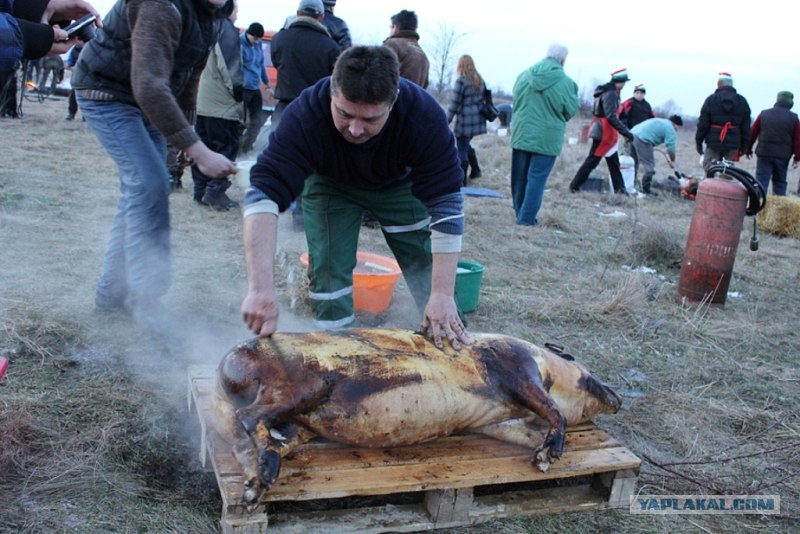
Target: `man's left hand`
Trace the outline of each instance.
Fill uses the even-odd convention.
[[[429,336],[438,348],[443,348],[442,336],[446,337],[455,350],[459,350],[463,344],[471,343],[470,337],[459,316],[453,296],[437,294],[431,294],[424,312],[423,322],[421,326],[422,332]]]

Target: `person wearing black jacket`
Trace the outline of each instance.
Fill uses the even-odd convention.
[[[797,114],[790,111],[793,106],[793,93],[786,91],[779,91],[776,102],[772,108],[763,110],[753,123],[750,136],[750,143],[746,153],[748,158],[752,158],[753,146],[758,138],[758,143],[755,149],[757,157],[756,178],[766,194],[771,181],[773,186],[773,194],[779,196],[785,196],[787,188],[787,173],[790,160],[794,154],[793,168],[797,168],[800,157],[800,121]]]
[[[301,0],[298,7],[296,19],[274,36],[271,45],[271,59],[278,73],[278,81],[273,94],[278,101],[273,112],[271,129],[275,130],[280,122],[284,109],[299,96],[302,91],[333,72],[334,65],[340,52],[339,46],[331,37],[323,22],[325,15],[325,9],[321,0]],[[304,228],[302,206],[302,201],[299,196],[292,207],[293,228],[298,231]]]
[[[611,80],[607,83],[596,88],[594,93],[593,118],[590,134],[592,143],[589,154],[575,175],[569,186],[569,191],[574,193],[579,191],[588,178],[591,171],[595,169],[601,160],[605,158],[611,178],[615,194],[627,195],[621,171],[617,146],[619,134],[623,135],[628,141],[633,141],[633,136],[628,128],[619,118],[617,113],[620,103],[620,91],[629,79],[626,68],[611,73]]]
[[[702,107],[698,121],[695,139],[698,154],[704,155],[703,166],[706,170],[715,163],[722,159],[734,161],[739,160],[739,155],[747,152],[750,143],[751,111],[747,100],[737,92],[733,85],[731,73],[721,72],[718,79],[716,92],[707,97]]]
[[[635,86],[632,97],[624,101],[620,108],[619,118],[629,129],[646,120],[655,117],[651,104],[645,99],[646,89],[643,83]]]
[[[645,99],[646,91],[644,84],[639,84],[635,86],[632,97],[624,101],[619,108],[619,119],[630,129],[642,122],[651,118],[656,118],[651,106],[651,104]],[[639,163],[635,149],[631,141],[626,140],[623,147],[623,153],[634,158],[634,172],[636,179],[637,186],[639,185],[638,178]]]
[[[298,6],[297,17],[291,24],[274,35],[271,44],[271,60],[278,73],[278,81],[273,94],[278,101],[272,116],[272,129],[276,127],[285,108],[306,88],[312,85],[322,78],[331,74],[337,58],[340,52],[337,44],[331,37],[323,24],[324,8],[321,0],[302,0]]]
[[[353,45],[352,42],[349,28],[346,22],[342,19],[334,14],[334,10],[336,5],[336,0],[323,0],[325,11],[323,22],[327,28],[330,35],[338,45],[341,52]]]

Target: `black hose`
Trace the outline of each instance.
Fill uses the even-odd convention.
[[[719,173],[738,180],[746,189],[748,194],[748,202],[746,211],[746,215],[753,216],[760,212],[766,206],[766,194],[762,187],[749,173],[742,169],[733,166],[731,162],[723,160],[712,165],[706,172],[706,176],[710,178]]]

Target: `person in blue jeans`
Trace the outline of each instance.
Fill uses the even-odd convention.
[[[564,73],[563,66],[569,50],[563,45],[554,44],[549,47],[546,58],[520,73],[513,88],[514,122],[511,138],[512,153],[511,172],[511,190],[517,225],[535,226],[538,222],[537,216],[541,206],[546,183],[557,157],[561,152],[567,122],[572,118],[579,108],[578,85]]]
[[[95,293],[95,311],[102,312],[120,310],[131,313],[136,320],[155,319],[159,298],[167,292],[171,282],[169,195],[170,188],[166,160],[167,141],[191,160],[207,176],[223,178],[236,173],[236,165],[227,158],[211,150],[200,140],[189,119],[195,112],[197,84],[208,54],[216,42],[223,20],[232,12],[233,0],[175,0],[164,10],[164,0],[118,0],[105,18],[103,28],[83,47],[72,77],[80,109],[100,142],[119,168],[121,194],[111,229],[101,274]]]

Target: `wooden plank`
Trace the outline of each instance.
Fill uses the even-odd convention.
[[[467,517],[447,523],[443,521],[435,523],[426,515],[423,505],[416,504],[376,506],[345,510],[334,510],[269,514],[269,534],[278,534],[309,532],[363,533],[372,534],[391,532],[412,532],[480,524],[495,519],[553,513],[595,510],[607,508],[605,495],[585,484],[576,486],[530,490],[520,490],[475,498]]]
[[[433,522],[435,526],[453,524],[454,522],[461,523],[467,521],[473,501],[473,488],[469,488],[434,490],[425,492],[423,506]]]
[[[638,481],[638,470],[623,470],[615,473],[613,479],[610,489],[610,493],[608,501],[611,508],[628,508],[630,504],[630,496],[635,494]]]
[[[530,464],[529,454],[505,459],[489,457],[480,459],[451,463],[445,458],[416,466],[408,465],[391,465],[365,469],[359,466],[334,472],[322,471],[310,472],[299,469],[289,472],[283,471],[275,484],[264,497],[265,502],[335,498],[357,495],[381,495],[403,492],[458,488],[528,481],[539,481],[582,476],[605,472],[638,468],[640,460],[624,447],[585,451],[565,452],[561,461],[555,464],[546,472],[540,472]],[[226,489],[236,495],[240,494],[244,478],[239,474],[232,473],[224,477]]]

